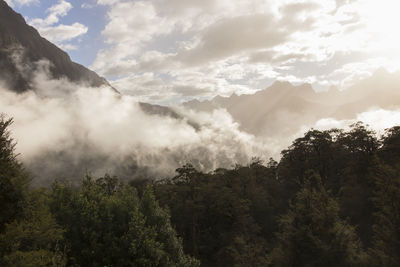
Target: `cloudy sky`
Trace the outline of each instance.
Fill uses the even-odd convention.
[[[383,67],[392,72],[400,68],[400,37],[398,33],[400,0],[234,0],[101,0],[6,0],[14,9],[25,17],[28,23],[37,28],[42,35],[68,52],[74,61],[89,67],[107,78],[122,93],[132,95],[142,101],[163,104],[177,103],[193,98],[204,99],[219,95],[251,93],[267,87],[276,80],[284,80],[294,83],[311,83],[316,91],[333,87],[344,88],[370,75],[376,70]]]

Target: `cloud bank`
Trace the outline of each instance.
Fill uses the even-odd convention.
[[[139,178],[157,179],[174,175],[174,170],[186,163],[193,163],[198,169],[208,172],[220,167],[228,168],[236,164],[248,164],[253,156],[266,160],[271,157],[279,159],[280,151],[288,147],[295,138],[300,137],[311,128],[323,130],[334,128],[345,128],[358,121],[363,121],[379,134],[383,133],[384,129],[400,124],[400,110],[395,108],[391,110],[371,107],[349,119],[323,118],[312,121],[299,115],[294,119],[286,113],[279,113],[276,119],[287,123],[287,127],[274,128],[267,134],[255,136],[245,132],[225,109],[217,109],[211,112],[198,112],[175,106],[175,111],[181,116],[150,115],[142,110],[135,97],[115,94],[109,87],[92,88],[63,79],[56,80],[49,78],[49,62],[41,61],[32,64],[19,65],[19,70],[30,75],[35,90],[19,94],[9,91],[6,84],[0,82],[0,112],[14,118],[12,133],[17,143],[17,152],[21,154],[20,158],[26,167],[33,174],[35,185],[48,185],[52,180],[68,178],[78,182],[87,172],[99,177],[105,173],[114,174],[125,180]]]
[[[4,83],[0,87],[0,112],[14,118],[12,133],[17,143],[17,152],[21,154],[21,159],[27,168],[34,175],[34,184],[43,184],[57,178],[80,179],[87,172],[97,175],[102,175],[107,172],[118,175],[124,179],[132,179],[138,177],[158,178],[173,175],[175,169],[189,161],[202,170],[209,171],[217,167],[230,167],[237,163],[246,164],[254,155],[262,155],[266,149],[254,136],[240,131],[227,112],[219,110],[211,114],[197,113],[181,110],[182,118],[163,117],[144,113],[134,98],[115,94],[108,88],[90,88],[64,80],[50,80],[46,70],[49,65],[45,61],[36,63],[33,83],[36,90],[20,94],[9,91]],[[188,120],[197,123],[195,128]]]
[[[136,1],[116,0],[98,0],[97,4],[108,8],[107,23],[102,33],[107,45],[97,53],[97,57],[91,67],[112,80],[114,86],[122,92],[139,97],[143,101],[159,103],[175,103],[194,98],[204,99],[217,95],[228,96],[234,93],[240,94],[251,93],[269,86],[273,81],[278,79],[295,83],[311,82],[316,90],[325,90],[332,86],[347,88],[362,78],[368,77],[377,69],[384,67],[391,70],[400,69],[400,55],[397,48],[400,44],[395,25],[400,24],[399,16],[395,14],[400,7],[397,0],[354,0],[350,1],[334,0],[319,1],[313,0],[241,0],[237,1],[161,0]],[[149,77],[153,77],[151,90],[146,90]]]

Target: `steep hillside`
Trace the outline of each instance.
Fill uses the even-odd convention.
[[[110,85],[107,81],[92,71],[79,64],[72,62],[68,54],[44,38],[41,37],[37,30],[27,24],[22,16],[11,9],[4,0],[0,0],[0,78],[7,83],[8,87],[17,92],[22,92],[31,89],[31,74],[26,67],[33,67],[28,65],[43,59],[50,61],[50,72],[53,78],[67,77],[70,81],[86,83],[91,86],[98,87],[104,85]],[[23,72],[21,67],[25,67]]]

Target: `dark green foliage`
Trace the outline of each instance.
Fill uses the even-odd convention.
[[[380,143],[375,136],[375,133],[369,130],[361,123],[352,124],[350,131],[346,132],[339,130],[320,131],[312,130],[306,133],[304,137],[296,139],[290,147],[282,152],[282,158],[279,164],[278,171],[279,177],[285,185],[285,198],[289,199],[293,199],[307,177],[308,171],[313,171],[319,175],[324,186],[331,192],[333,196],[338,198],[340,208],[340,216],[345,219],[349,219],[352,225],[357,225],[357,232],[362,240],[366,245],[370,245],[372,230],[372,217],[373,210],[371,201],[373,186],[371,179],[368,178],[368,169],[372,163],[378,150]]]
[[[150,188],[146,188],[141,199],[134,188],[128,185],[121,185],[116,178],[108,176],[95,180],[88,176],[83,181],[83,186],[78,190],[74,190],[68,183],[55,183],[52,190],[52,199],[51,208],[54,213],[59,224],[65,228],[64,243],[67,248],[69,265],[90,266],[197,266],[197,262],[184,254],[180,241],[170,223],[168,213],[160,208],[152,193]]]
[[[7,129],[13,121],[0,118],[0,266],[200,266],[218,266],[400,266],[400,127],[389,128],[381,139],[361,123],[354,124],[349,131],[335,129],[327,131],[312,130],[294,141],[288,149],[283,151],[280,163],[272,159],[266,164],[256,158],[247,166],[236,166],[232,169],[217,169],[210,173],[202,173],[189,164],[178,169],[175,177],[155,182],[148,180],[134,180],[125,185],[108,175],[96,180],[88,175],[78,188],[66,182],[55,182],[51,189],[30,189],[28,177],[14,152],[15,145]]]
[[[46,192],[42,190],[28,190],[29,185],[27,176],[22,166],[18,161],[14,152],[15,144],[9,133],[8,128],[12,123],[12,119],[6,120],[3,115],[0,118],[0,266],[64,266],[63,254],[58,248],[57,243],[61,239],[62,229],[58,226],[49,210]]]
[[[26,205],[24,208],[24,213],[23,218],[14,221],[6,225],[4,233],[0,235],[0,248],[2,252],[1,266],[65,266],[66,261],[64,253],[58,245],[62,238],[63,231],[56,222],[49,209],[48,202],[48,196],[44,190],[33,190],[26,194]]]
[[[181,242],[171,225],[168,213],[159,206],[150,187],[143,188],[141,198],[134,187],[121,185],[117,178],[108,176],[95,180],[88,176],[84,179],[81,188],[74,188],[67,183],[55,183],[51,191],[44,189],[30,189],[28,179],[14,152],[15,144],[11,138],[8,129],[12,122],[1,117],[0,122],[0,255],[0,266],[129,266],[199,266],[198,261],[184,254]]]
[[[2,115],[0,115],[0,233],[4,230],[5,224],[17,218],[22,216],[24,201],[24,195],[28,182],[27,177],[21,165],[16,158],[16,155],[14,151],[15,147],[15,143],[11,137],[8,129],[13,122],[12,119],[7,119]]]
[[[257,159],[247,166],[237,166],[231,170],[219,169],[207,174],[199,172],[190,165],[186,165],[177,170],[178,175],[172,179],[156,183],[156,193],[161,203],[171,209],[172,221],[178,232],[183,237],[185,251],[199,258],[203,266],[267,266],[266,262],[274,266],[399,266],[399,201],[400,131],[398,127],[389,129],[381,141],[364,124],[356,123],[347,131],[334,129],[327,131],[310,130],[302,137],[295,140],[290,147],[282,152],[282,158],[279,163],[271,160],[265,166]],[[307,198],[311,201],[309,205],[304,202]],[[293,204],[289,211],[289,202]]]
[[[398,164],[400,161],[400,126],[397,126],[387,130],[383,139],[382,142],[383,145],[379,152],[379,157],[385,162],[392,165]]]
[[[270,257],[272,265],[277,266],[365,266],[366,262],[366,255],[363,251],[359,240],[353,228],[344,221],[339,218],[339,205],[329,194],[321,183],[321,179],[318,174],[312,173],[310,177],[306,179],[301,189],[297,194],[293,204],[289,212],[280,219],[281,229],[278,235],[278,242]]]
[[[172,220],[178,231],[184,240],[184,247],[190,254],[200,258],[202,266],[247,266],[242,263],[247,262],[248,266],[261,266],[265,265],[268,249],[268,245],[266,241],[273,237],[273,232],[279,228],[274,216],[280,210],[285,210],[287,204],[281,201],[273,201],[273,197],[279,195],[282,188],[276,179],[274,170],[261,165],[260,162],[255,162],[246,167],[238,167],[232,170],[219,169],[210,174],[204,174],[197,171],[190,165],[186,165],[177,170],[178,175],[169,181],[156,185],[156,191],[161,203],[168,206],[171,210]]]
[[[400,164],[398,163],[393,166],[378,163],[372,171],[375,188],[372,200],[375,207],[373,231],[373,245],[369,251],[376,266],[399,266],[400,260]]]

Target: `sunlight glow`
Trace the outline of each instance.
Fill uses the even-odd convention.
[[[399,32],[400,18],[400,1],[396,0],[382,0],[378,1],[374,0],[366,0],[362,2],[362,8],[360,12],[371,38],[371,44],[374,50],[377,50],[380,55],[388,57],[391,64],[394,64],[396,68],[400,68],[400,36]]]

